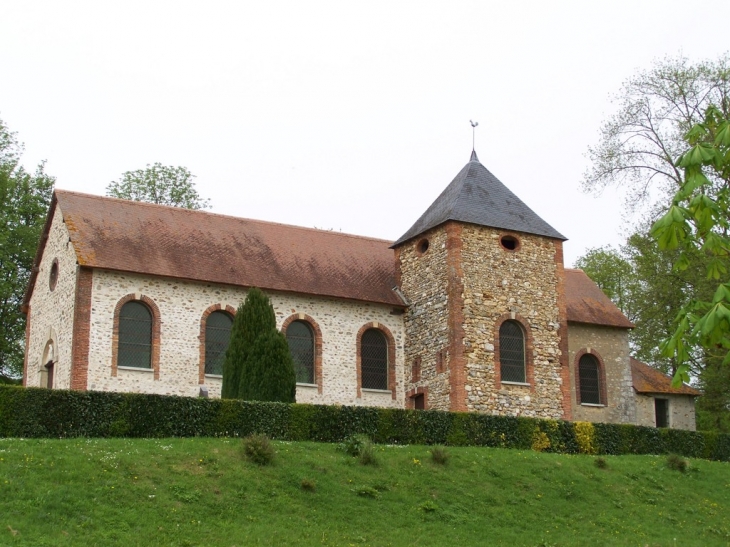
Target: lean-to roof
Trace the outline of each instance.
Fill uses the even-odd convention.
[[[632,357],[630,360],[631,366],[633,385],[634,389],[639,393],[674,394],[698,396],[702,394],[700,391],[685,384],[678,388],[671,388],[672,379],[668,377],[656,369]]]

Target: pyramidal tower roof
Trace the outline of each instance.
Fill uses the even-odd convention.
[[[479,162],[476,152],[472,151],[470,160],[447,187],[408,231],[394,243],[394,247],[421,234],[430,229],[450,220],[490,227],[538,235],[561,240],[567,239],[542,219]]]

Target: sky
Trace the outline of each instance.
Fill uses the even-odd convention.
[[[101,2],[0,0],[0,117],[26,146],[23,162],[29,169],[43,159],[58,188],[103,195],[108,184],[124,172],[155,163],[187,167],[194,175],[199,194],[211,200],[211,212],[395,240],[413,224],[468,161],[472,147],[471,120],[477,121],[476,148],[480,161],[531,208],[566,237],[565,262],[568,267],[589,248],[620,244],[635,218],[625,216],[621,190],[609,189],[599,196],[582,193],[579,183],[588,165],[587,147],[597,142],[600,125],[617,107],[612,100],[625,80],[663,58],[683,55],[692,60],[715,59],[730,49],[726,26],[730,16],[730,2],[709,0],[700,4],[670,1],[429,1],[309,1]]]

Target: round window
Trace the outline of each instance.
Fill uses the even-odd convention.
[[[429,248],[430,244],[428,239],[423,239],[418,242],[417,247],[418,252],[421,254],[425,253]]]
[[[55,288],[57,283],[58,277],[58,270],[59,268],[57,259],[54,259],[51,267],[49,279],[49,286],[52,292]]]
[[[516,237],[509,235],[505,235],[500,238],[500,243],[503,248],[510,251],[514,251],[518,249],[520,245],[519,241]]]

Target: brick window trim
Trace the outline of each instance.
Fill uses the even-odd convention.
[[[499,233],[499,246],[501,250],[510,253],[517,252],[521,251],[522,241],[519,233],[514,232],[506,231]],[[515,245],[515,249],[510,249],[504,245],[503,240],[505,238],[514,241]]]
[[[525,378],[531,392],[535,392],[534,369],[533,357],[534,349],[534,342],[529,324],[525,318],[515,312],[510,312],[500,316],[495,323],[494,334],[494,357],[495,379],[496,388],[501,389],[503,384],[501,378],[500,349],[500,340],[499,333],[501,325],[507,321],[512,321],[520,325],[525,336]],[[511,385],[508,381],[505,386]]]
[[[153,300],[145,295],[132,293],[125,296],[117,302],[114,312],[112,343],[112,352],[111,377],[117,377],[118,367],[119,319],[121,309],[127,302],[136,301],[143,303],[147,306],[152,315],[152,334],[151,363],[155,381],[160,379],[160,368],[159,364],[160,356],[160,329],[161,325],[159,308]]]
[[[582,404],[580,390],[580,377],[579,362],[582,356],[589,354],[594,357],[598,363],[599,387],[600,406],[608,406],[607,389],[606,385],[605,366],[602,357],[592,348],[583,348],[576,353],[573,360],[574,364],[575,395],[577,404]]]
[[[396,359],[395,348],[395,340],[390,330],[380,322],[369,322],[362,326],[357,333],[356,342],[356,359],[357,381],[357,399],[362,397],[361,348],[362,335],[369,329],[375,329],[380,331],[386,338],[388,353],[387,352],[388,362],[388,391],[391,391],[392,400],[396,400],[396,388],[395,363]]]
[[[406,409],[415,409],[415,398],[419,395],[423,395],[424,405],[424,409],[427,410],[429,409],[428,402],[428,386],[420,386],[410,390],[406,394]]]
[[[413,361],[411,368],[411,383],[415,383],[421,381],[422,360],[421,356],[416,356]]]
[[[304,313],[295,313],[284,320],[282,324],[281,331],[286,337],[286,331],[289,325],[295,321],[301,321],[307,323],[314,333],[314,372],[315,382],[319,394],[323,392],[322,369],[323,341],[321,329],[315,319]]]
[[[214,311],[226,311],[231,317],[235,317],[237,310],[229,305],[218,304],[210,305],[203,313],[200,320],[199,349],[199,384],[205,384],[205,378],[206,330],[208,316],[209,317]]]

